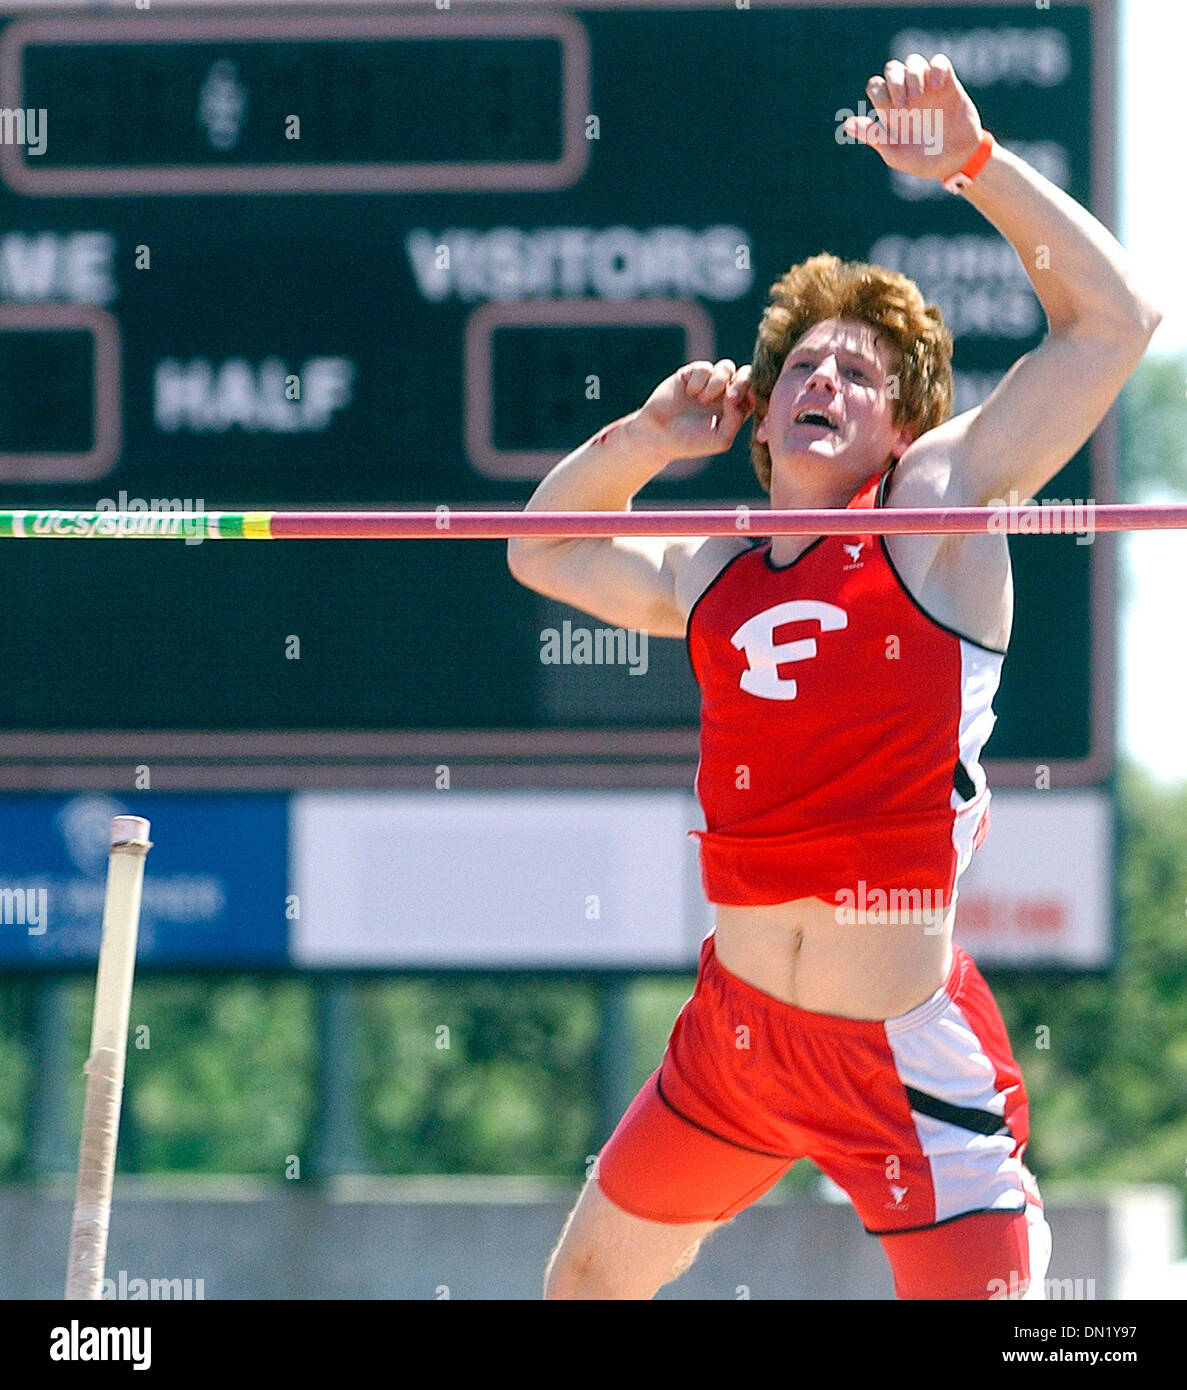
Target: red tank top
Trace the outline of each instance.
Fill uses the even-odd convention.
[[[988,830],[989,790],[978,758],[996,720],[992,708],[1004,654],[963,637],[925,614],[900,581],[882,538],[856,529],[853,535],[821,536],[787,567],[770,563],[770,540],[752,546],[728,562],[693,605],[687,631],[689,656],[702,696],[700,754],[696,785],[707,827],[699,837],[703,888],[710,903],[762,906],[815,896],[836,904],[915,907],[917,892],[924,908],[952,902],[957,879]],[[881,505],[888,473],[872,477],[847,505],[858,510]]]

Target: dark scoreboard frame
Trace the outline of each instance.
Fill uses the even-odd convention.
[[[0,730],[0,790],[128,788],[139,764],[152,768],[152,790],[267,790],[319,786],[432,786],[433,768],[448,763],[461,786],[689,786],[697,755],[697,729],[693,726],[391,729],[101,730]],[[981,10],[990,23],[997,12],[1030,10],[1009,0],[983,0],[977,5],[885,5],[876,0],[821,4],[798,0],[754,0],[753,7],[724,0],[584,0],[563,6],[551,0],[450,0],[456,20],[474,32],[550,35],[560,39],[566,56],[562,153],[546,165],[455,168],[447,175],[426,165],[347,166],[327,164],[271,172],[257,190],[273,197],[355,191],[385,193],[441,189],[460,176],[469,192],[513,187],[527,175],[536,189],[567,186],[579,178],[588,156],[587,141],[576,137],[589,106],[590,54],[581,12],[815,9],[847,10],[857,23],[862,9],[901,10],[904,26],[920,11]],[[359,0],[334,6],[294,3],[190,4],[156,0],[147,15],[128,3],[96,16],[94,9],[44,11],[35,5],[0,6],[30,36],[51,34],[63,26],[125,26],[129,33],[255,34],[420,34],[441,27],[430,0]],[[1097,537],[1091,548],[1090,746],[1086,757],[1048,759],[1053,787],[1101,785],[1111,777],[1114,745],[1115,553],[1113,537]],[[240,169],[121,172],[118,186],[102,171],[30,171],[15,149],[0,143],[0,181],[35,204],[44,197],[91,198],[144,194],[213,197],[247,190],[256,174]],[[1090,14],[1092,53],[1091,210],[1108,226],[1115,217],[1116,0],[1085,0],[1074,7]],[[117,324],[109,311],[76,305],[44,305],[63,327],[85,328],[96,336],[95,447],[72,477],[101,479],[119,457],[122,435]],[[458,402],[474,469],[525,479],[540,456],[496,447],[481,390]],[[473,319],[481,326],[464,345],[468,359],[490,362],[489,335],[498,324],[564,320],[565,308],[547,300],[479,305]],[[703,305],[691,296],[679,302],[634,300],[624,314],[683,327],[689,356],[699,355],[710,334]],[[1101,501],[1116,498],[1116,412],[1112,410],[1087,447],[1092,497]],[[0,36],[0,106],[19,104],[18,47],[8,26]],[[1034,787],[1038,759],[986,759],[995,786]],[[2,305],[0,326],[27,326],[37,307]],[[585,300],[589,322],[619,321],[605,300]],[[42,461],[25,476],[52,479],[53,461]],[[27,505],[40,505],[30,486]],[[1022,542],[1042,547],[1046,537]]]

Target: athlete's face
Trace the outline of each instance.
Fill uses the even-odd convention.
[[[757,428],[756,438],[767,445],[772,459],[772,496],[778,484],[803,482],[813,489],[855,489],[904,451],[913,433],[895,424],[895,352],[873,326],[855,320],[829,320],[813,325],[789,351],[770,397],[767,413]]]

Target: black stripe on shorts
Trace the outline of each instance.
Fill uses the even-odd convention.
[[[956,1106],[907,1086],[906,1094],[912,1110],[938,1120],[987,1136],[1008,1133],[1008,1128],[1002,1117],[991,1112]]]

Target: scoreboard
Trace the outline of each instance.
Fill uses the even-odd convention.
[[[889,56],[947,51],[994,134],[1108,222],[1112,206],[1112,0],[1057,5],[473,4],[310,6],[203,4],[7,15],[0,28],[0,507],[519,508],[554,463],[692,357],[749,358],[769,285],[792,264],[822,250],[903,270],[943,309],[956,337],[957,411],[981,401],[1012,362],[1040,340],[1046,323],[1017,255],[965,201],[887,170],[874,151],[844,145],[839,126]],[[173,768],[160,786],[302,786],[405,760],[482,756],[516,764],[596,755],[618,764],[669,757],[683,786],[697,745],[697,693],[681,643],[653,640],[647,672],[542,661],[542,633],[583,616],[527,591],[509,576],[503,542],[95,543],[0,544],[5,669],[0,684],[0,788],[127,784],[130,764]],[[1112,577],[1108,539],[1013,538],[1018,614],[989,750],[991,780],[1032,786],[1038,764],[1060,785],[1102,781],[1111,762]],[[673,461],[635,506],[766,505],[748,462],[748,426],[728,455]],[[1051,499],[1110,499],[1116,494],[1106,426],[1047,490]]]

